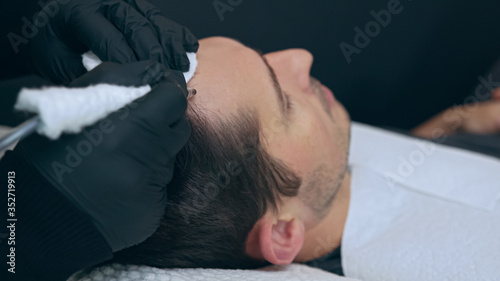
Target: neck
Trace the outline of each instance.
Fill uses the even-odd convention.
[[[349,208],[350,194],[350,171],[346,172],[346,173],[328,214],[322,221],[312,228],[306,231],[303,246],[294,261],[297,262],[303,262],[320,258],[324,256],[340,246]]]

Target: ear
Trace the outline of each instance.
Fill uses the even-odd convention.
[[[304,235],[305,229],[304,225],[300,220],[293,218],[289,220],[279,220],[275,222],[272,218],[265,216],[256,223],[254,227],[249,233],[246,243],[246,253],[251,257],[257,259],[264,259],[273,264],[290,264],[301,249],[304,241]]]

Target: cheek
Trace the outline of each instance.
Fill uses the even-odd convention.
[[[326,149],[331,146],[333,134],[333,125],[327,115],[318,104],[318,106],[312,103],[304,104],[297,109],[296,128],[297,137],[302,139],[312,148],[316,150]]]
[[[292,142],[287,148],[286,152],[282,154],[284,156],[279,157],[285,164],[300,176],[302,177],[309,173],[311,169],[315,167],[317,164],[316,158],[312,157],[314,154],[310,149],[310,147],[307,147],[300,143]]]
[[[291,168],[300,174],[308,173],[320,164],[330,162],[335,155],[335,150],[330,137],[329,139],[328,129],[324,122],[318,122],[313,118],[304,119],[299,122],[295,122],[288,132],[276,140],[273,150],[277,152],[277,157],[283,161]]]
[[[289,127],[285,129],[278,121],[275,126],[273,122],[267,123],[267,130],[270,143],[274,155],[283,161],[298,173],[307,173],[319,165],[324,164],[331,169],[332,163],[342,164],[341,158],[345,150],[342,146],[339,141],[343,137],[339,133],[335,125],[321,107],[318,101],[312,100],[308,100],[306,96],[302,97],[295,96],[295,105],[292,120]]]
[[[308,158],[309,164],[316,168],[317,165],[324,164],[329,167],[332,165],[343,165],[346,151],[341,140],[343,139],[342,134],[339,133],[337,126],[335,126],[327,116],[326,113],[317,109],[316,111],[312,111],[308,113],[309,118],[304,117],[301,122],[301,130],[300,135],[296,137],[303,140],[303,145],[306,149],[307,153],[304,157]]]

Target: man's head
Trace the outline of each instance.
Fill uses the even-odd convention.
[[[231,39],[215,37],[200,40],[197,73],[187,86],[197,89],[198,94],[190,100],[187,115],[193,127],[193,135],[178,157],[173,181],[168,188],[169,204],[159,230],[144,242],[117,254],[117,261],[146,264],[162,267],[205,267],[246,268],[261,265],[262,261],[277,264],[291,263],[300,251],[309,231],[315,228],[330,211],[333,200],[345,174],[349,139],[349,118],[343,106],[335,101],[330,91],[309,75],[313,58],[306,50],[293,49],[262,55]]]

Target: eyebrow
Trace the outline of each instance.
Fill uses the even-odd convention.
[[[282,119],[283,123],[286,124],[287,118],[287,108],[284,95],[280,85],[278,82],[277,77],[272,67],[271,67],[261,51],[257,49],[247,46],[248,47],[256,52],[260,57],[266,66],[268,70],[270,78],[273,83],[274,90],[278,100],[278,103],[281,109]]]

